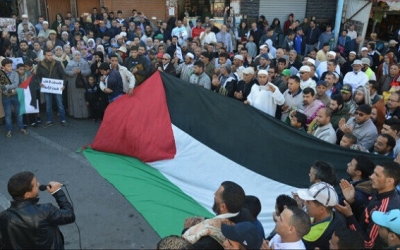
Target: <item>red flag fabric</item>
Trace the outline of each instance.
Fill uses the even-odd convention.
[[[127,95],[120,97],[108,106],[102,123],[92,145],[92,149],[113,153],[121,154],[138,158],[145,162],[151,162],[161,160],[174,158],[176,152],[176,148],[171,123],[170,117],[166,101],[166,97],[162,80],[159,72],[157,72],[135,89],[132,97]]]

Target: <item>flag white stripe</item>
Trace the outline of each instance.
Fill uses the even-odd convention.
[[[214,202],[214,193],[223,181],[229,180],[237,183],[242,186],[245,191],[246,195],[254,195],[260,199],[262,206],[262,210],[258,218],[264,226],[266,237],[275,225],[272,219],[272,213],[274,213],[276,197],[281,194],[286,194],[291,195],[291,191],[296,191],[297,188],[270,179],[256,173],[234,162],[201,143],[177,127],[172,125],[174,135],[177,149],[177,154],[173,160],[166,160],[149,163],[148,164],[157,169],[167,178],[185,193],[190,196],[207,209],[212,212],[212,206]],[[265,168],[271,167],[271,171],[277,171],[280,166],[274,166],[276,161],[265,159]]]

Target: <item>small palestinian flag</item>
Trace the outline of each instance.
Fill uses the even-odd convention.
[[[21,83],[17,89],[18,99],[20,103],[20,115],[32,113],[39,113],[39,106],[38,101],[36,97],[36,91],[34,88],[33,83],[31,86],[32,79],[34,79],[34,75],[32,73],[25,81]]]
[[[262,223],[267,235],[275,226],[272,220],[276,197],[281,194],[290,194],[300,188],[307,188],[309,184],[308,174],[311,166],[315,160],[328,161],[336,167],[339,178],[345,177],[347,165],[354,155],[366,153],[346,149],[324,142],[294,128],[250,106],[195,85],[187,83],[167,74],[156,72],[134,91],[133,97],[123,96],[108,106],[104,119],[92,145],[92,149],[84,150],[85,154],[97,170],[123,194],[147,220],[161,237],[173,234],[180,234],[186,217],[198,215],[209,217],[214,216],[211,208],[214,202],[214,194],[222,182],[228,180],[236,182],[243,187],[247,195],[255,195],[261,200],[262,210],[258,218]],[[385,158],[367,154],[376,162],[385,160]]]

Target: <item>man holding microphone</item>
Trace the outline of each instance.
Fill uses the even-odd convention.
[[[49,203],[45,204],[37,204],[39,200],[39,183],[33,173],[27,171],[16,174],[9,179],[8,184],[8,191],[13,199],[10,208],[0,213],[0,248],[9,249],[64,249],[64,238],[58,226],[73,223],[75,220],[75,215],[72,206],[61,189],[62,184],[54,181],[50,182],[46,187],[48,192],[52,194],[58,204],[58,208]]]

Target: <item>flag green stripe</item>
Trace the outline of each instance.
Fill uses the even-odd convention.
[[[96,151],[90,148],[83,151],[86,157],[100,174],[102,176],[119,190],[124,197],[135,207],[150,224],[160,237],[164,237],[172,234],[179,235],[182,231],[185,218],[195,215],[197,216],[212,217],[214,216],[191,197],[182,192],[182,190],[168,180],[162,173],[137,159],[125,156]]]
[[[22,115],[26,113],[25,104],[25,98],[24,89],[20,88],[17,88],[18,100],[20,104],[20,110],[19,114]]]

